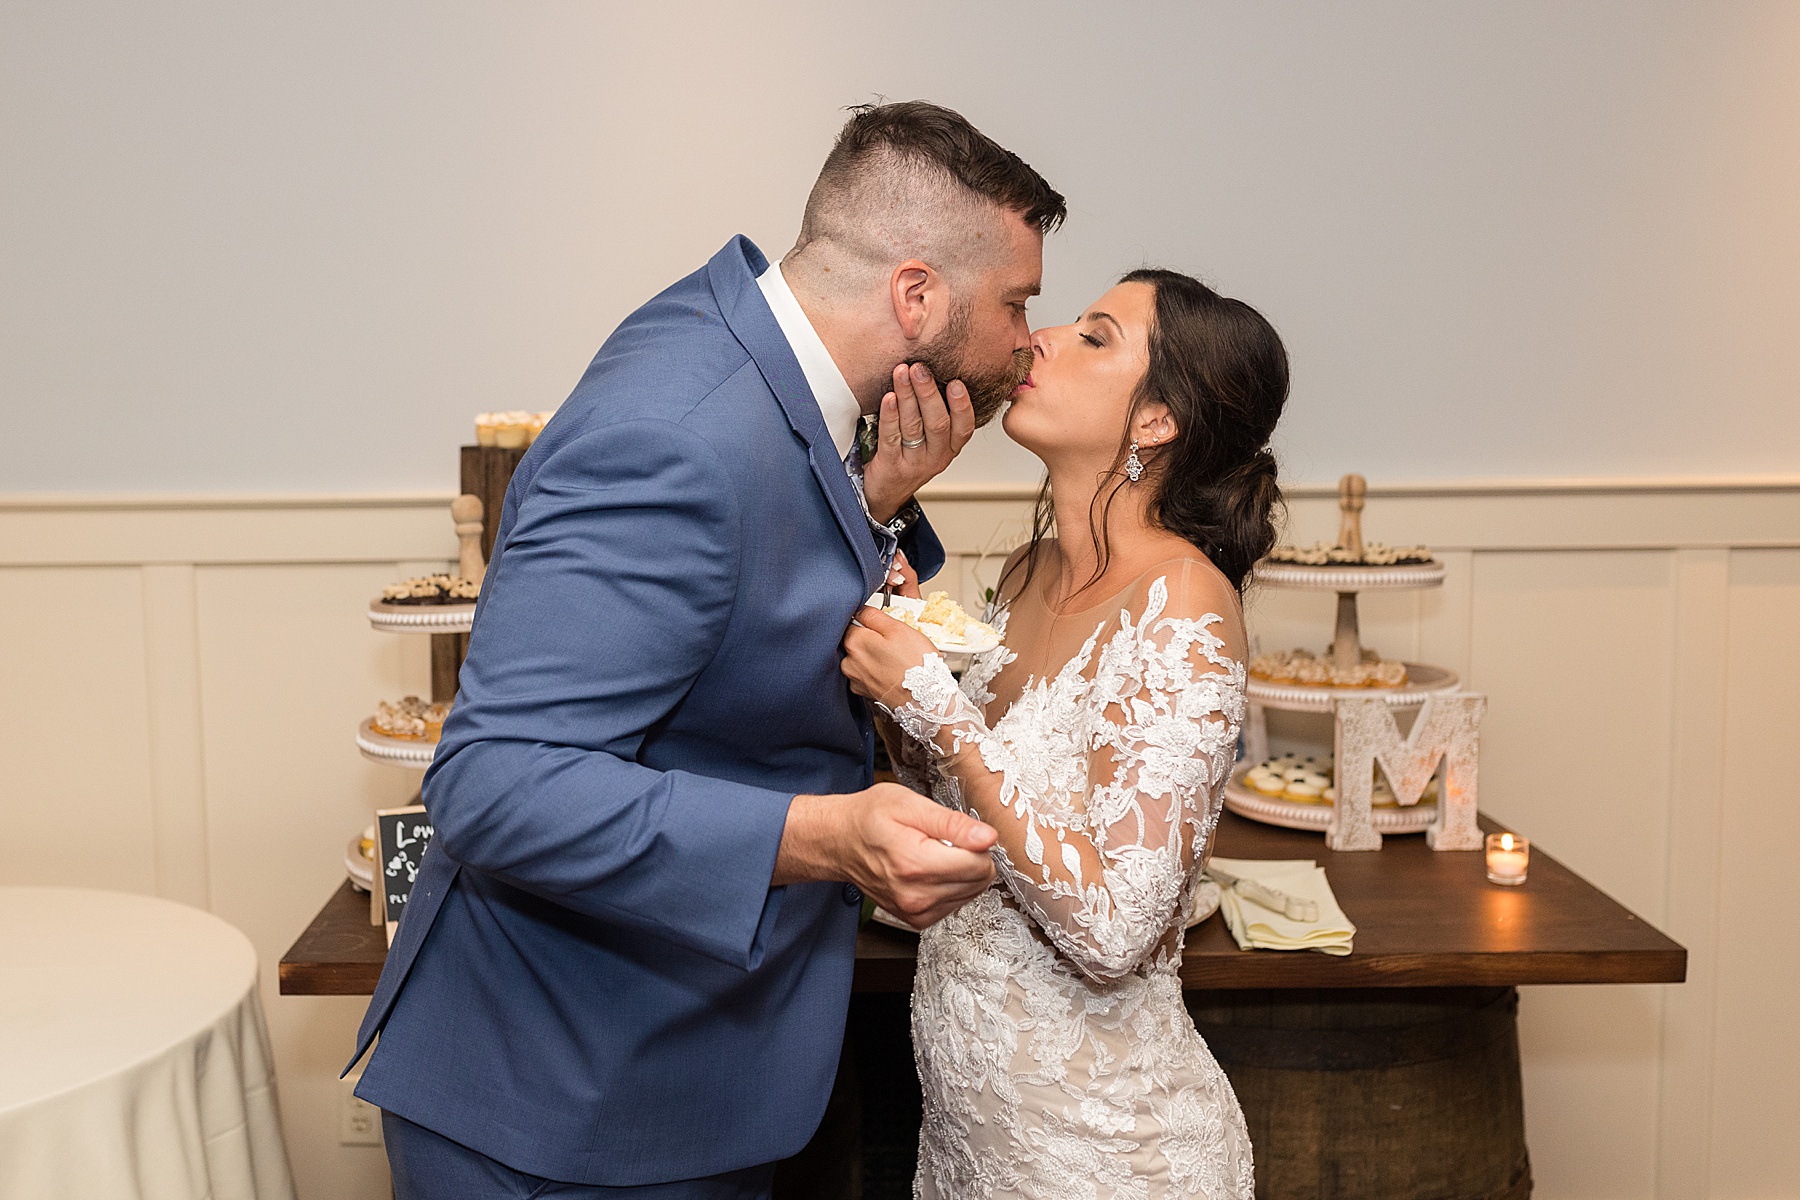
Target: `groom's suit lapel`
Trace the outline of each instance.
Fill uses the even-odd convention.
[[[790,426],[807,446],[811,469],[864,574],[869,593],[879,587],[884,571],[869,524],[800,366],[755,280],[767,262],[753,244],[740,235],[727,244],[708,264],[709,279],[725,321],[750,354],[774,394]]]

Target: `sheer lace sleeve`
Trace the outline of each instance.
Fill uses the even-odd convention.
[[[1218,630],[1225,618],[1203,607],[1218,589],[1194,584],[1192,571],[1181,570],[1177,602],[1171,605],[1168,575],[1156,578],[1142,598],[1139,618],[1123,610],[1117,631],[1096,651],[1099,629],[1053,679],[1025,691],[993,730],[935,654],[908,672],[891,714],[904,733],[932,750],[940,771],[955,781],[963,806],[996,827],[1002,836],[995,852],[1001,876],[1020,905],[1073,965],[1097,980],[1123,977],[1140,966],[1174,922],[1196,862],[1209,843],[1244,712],[1244,666],[1229,656]]]
[[[932,795],[932,756],[930,747],[907,736],[896,725],[883,709],[876,717],[876,728],[884,743],[896,780],[905,787],[924,795]]]
[[[954,780],[936,768],[937,751],[931,743],[910,737],[894,722],[891,709],[877,704],[876,731],[881,736],[897,781],[915,792],[929,796],[950,807],[962,809],[962,798]],[[975,658],[964,671],[960,688],[975,705],[984,706],[994,698],[987,688],[999,670],[1016,658],[1006,646],[1002,645]],[[1003,604],[990,604],[982,618],[1004,636],[1009,618]]]

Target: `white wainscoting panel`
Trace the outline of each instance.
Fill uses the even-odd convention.
[[[1788,759],[1800,743],[1800,550],[1743,550],[1731,554],[1721,832],[1719,850],[1715,999],[1711,1181],[1715,1196],[1793,1196],[1800,1185],[1800,1034],[1795,1031],[1800,1007],[1800,871],[1800,788],[1791,771],[1772,765]]]
[[[146,893],[156,892],[155,811],[147,690],[143,587],[140,570],[124,567],[0,568],[0,882],[100,887]]]
[[[197,581],[208,803],[207,833],[215,911],[245,931],[258,946],[295,1172],[318,1195],[355,1187],[378,1191],[386,1176],[385,1158],[378,1148],[337,1146],[338,1082],[366,1002],[349,998],[277,996],[276,962],[310,915],[342,880],[345,843],[369,822],[374,808],[404,805],[416,792],[422,772],[380,765],[362,758],[352,739],[357,725],[380,699],[430,693],[428,638],[375,632],[366,620],[367,601],[406,569],[394,563],[335,563],[202,566]],[[325,1149],[338,1169],[326,1176],[301,1147]]]
[[[1502,482],[1372,489],[1364,528],[1378,541],[1431,543],[1448,569],[1441,589],[1366,597],[1361,608],[1364,640],[1387,654],[1449,666],[1492,697],[1482,750],[1483,805],[1690,948],[1690,982],[1665,987],[1528,989],[1521,1021],[1531,1151],[1541,1199],[1800,1197],[1800,1046],[1791,1022],[1800,979],[1800,853],[1800,788],[1786,764],[1800,729],[1800,480]],[[342,876],[342,847],[377,807],[407,801],[419,775],[363,761],[351,734],[377,700],[429,688],[427,641],[372,632],[362,608],[383,583],[454,559],[446,495],[368,497],[0,497],[0,883],[63,882],[156,893],[210,908],[246,931],[260,953],[290,1149],[303,1200],[379,1200],[389,1193],[380,1150],[337,1145],[337,1079],[365,1001],[277,995],[274,964]],[[961,485],[927,493],[927,506],[952,558],[938,585],[973,604],[1028,527],[1030,488]],[[1247,598],[1248,619],[1263,648],[1324,647],[1333,628],[1333,596],[1257,589]],[[1292,488],[1289,521],[1296,541],[1332,537],[1338,520],[1332,487]],[[1324,725],[1282,724],[1278,736],[1319,736]],[[76,821],[84,855],[62,856]]]
[[[1483,726],[1482,805],[1639,914],[1659,919],[1663,909],[1670,760],[1666,745],[1672,700],[1672,553],[1666,550],[1487,552],[1476,556],[1469,686],[1491,696]],[[1521,1001],[1521,1050],[1532,1066],[1526,1077],[1527,1132],[1545,1198],[1650,1196],[1654,1185],[1660,989],[1648,987],[1528,988]],[[1591,1121],[1595,1112],[1605,1112],[1614,1135],[1600,1141],[1557,1136]]]

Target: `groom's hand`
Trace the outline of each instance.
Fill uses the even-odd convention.
[[[988,889],[995,874],[988,852],[998,839],[996,830],[974,818],[940,805],[900,785],[882,782],[864,791],[845,795],[799,795],[791,803],[771,885],[817,880],[849,880],[884,909],[920,930],[933,924]]]
[[[899,364],[893,371],[893,390],[883,397],[878,418],[876,455],[864,466],[864,489],[871,516],[880,522],[890,521],[923,484],[942,472],[969,441],[975,429],[975,414],[963,382],[953,380],[941,395],[936,382],[924,364]]]

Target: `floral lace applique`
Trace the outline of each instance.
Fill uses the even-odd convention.
[[[913,1001],[914,1039],[926,1104],[916,1196],[960,1200],[1014,1194],[1037,1199],[1142,1200],[1170,1195],[1249,1200],[1253,1160],[1240,1109],[1226,1079],[1186,1015],[1177,974],[1183,934],[1244,716],[1244,670],[1212,630],[1220,616],[1169,617],[1165,577],[1152,583],[1140,617],[1121,612],[1117,630],[1101,644],[1104,623],[1054,676],[1034,679],[990,728],[981,715],[995,676],[1013,658],[1003,648],[972,663],[960,686],[936,654],[905,674],[905,697],[890,713],[906,737],[896,764],[904,781],[948,804],[966,808],[964,796],[996,797],[1022,859],[996,849],[997,874],[1016,907],[992,890],[923,934]]]

